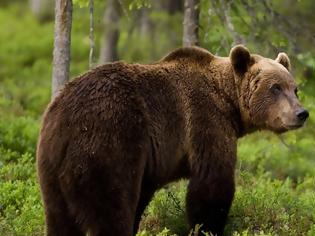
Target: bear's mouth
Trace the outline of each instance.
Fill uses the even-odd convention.
[[[285,128],[289,130],[292,130],[297,129],[302,127],[304,123],[300,123],[302,124],[288,125],[284,125]]]
[[[278,118],[275,120],[279,123],[278,124],[277,126],[273,126],[273,130],[275,133],[279,133],[279,134],[283,133],[287,131],[294,130],[301,128],[304,124],[304,122],[293,124],[286,124],[279,118]]]
[[[285,131],[298,129],[302,127],[303,127],[303,126],[305,122],[303,121],[296,121],[296,120],[293,122],[285,122],[279,117],[274,121],[277,121],[279,125],[280,126],[278,126],[280,130],[285,130]]]
[[[305,122],[304,121],[296,122],[292,123],[294,124],[285,124],[285,123],[281,121],[283,127],[287,129],[288,130],[293,130],[303,127],[303,126]]]

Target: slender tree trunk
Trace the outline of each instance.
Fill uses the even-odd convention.
[[[199,19],[199,0],[185,0],[184,9],[185,13],[184,11],[183,30],[183,45],[185,46],[189,46],[198,45],[199,43],[198,33]]]
[[[150,13],[149,9],[144,7],[144,8],[141,9],[141,13],[140,22],[140,33],[142,37],[145,37],[151,34],[152,32],[153,26],[151,21],[149,17],[149,13]]]
[[[52,90],[52,97],[55,97],[63,87],[65,83],[69,80],[70,56],[71,35],[72,17],[72,0],[55,0],[55,33],[54,40],[53,63]]]
[[[231,8],[231,4],[232,2],[228,0],[221,0],[220,2],[221,8],[221,12],[223,12],[223,21],[233,38],[233,43],[234,45],[241,44],[245,44],[245,40],[241,37],[235,29],[232,21],[230,15]]]
[[[108,0],[105,12],[104,19],[104,28],[105,26],[102,42],[101,44],[100,61],[102,63],[119,60],[118,59],[117,44],[118,44],[119,36],[119,31],[120,9],[120,4],[118,0]]]
[[[156,47],[154,46],[156,43],[155,31],[155,27],[154,23],[150,17],[151,9],[144,7],[141,10],[141,15],[139,23],[140,25],[140,36],[141,38],[149,40],[152,46],[150,50],[151,54],[151,58],[154,58],[156,55]]]

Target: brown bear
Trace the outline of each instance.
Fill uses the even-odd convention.
[[[301,127],[308,116],[308,112],[301,106],[296,95],[297,87],[291,74],[289,58],[283,52],[274,60],[250,53],[243,45],[233,47],[229,57],[217,57],[204,49],[196,47],[179,48],[156,63],[144,65],[119,62],[102,65],[71,81],[49,105],[44,117],[37,150],[37,160],[39,180],[45,208],[47,236],[94,235],[130,236],[136,233],[143,212],[156,190],[170,182],[182,178],[189,178],[187,197],[187,214],[190,225],[202,224],[202,230],[211,232],[216,235],[222,235],[235,190],[234,176],[238,138],[256,130],[267,129],[279,133]]]

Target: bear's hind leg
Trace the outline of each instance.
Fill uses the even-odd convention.
[[[87,231],[90,236],[117,236],[115,235],[124,236],[131,236],[133,231],[134,211],[134,206],[127,204],[126,203],[122,196],[126,194],[118,193],[112,194],[116,199],[107,200],[105,198],[101,201],[108,202],[106,206],[100,207],[96,205],[91,205],[90,214],[87,219],[86,223]]]
[[[141,173],[141,171],[125,168],[117,167],[116,171],[113,171],[112,167],[103,166],[96,161],[87,172],[85,172],[81,179],[72,179],[71,184],[65,184],[64,189],[64,193],[68,204],[72,212],[79,219],[83,229],[91,236],[131,236],[133,232],[133,227],[136,209],[136,205],[140,194],[140,183],[138,175],[135,173]]]
[[[66,204],[63,198],[57,182],[54,183],[42,185],[42,192],[44,203],[45,210],[46,232],[46,236],[81,236],[85,235],[81,230],[79,225],[75,221],[73,217],[71,217]]]
[[[142,186],[141,194],[138,202],[135,219],[134,224],[134,234],[132,235],[136,235],[138,231],[141,219],[141,217],[147,205],[148,205],[154,194],[155,190],[154,188],[145,186]]]

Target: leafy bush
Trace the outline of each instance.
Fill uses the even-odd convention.
[[[171,232],[180,235],[184,235],[188,233],[189,229],[186,220],[185,207],[186,183],[185,181],[182,181],[162,189],[156,193],[154,198],[148,207],[141,223],[140,228],[144,228],[152,233],[156,234],[164,229],[164,228],[171,229]]]
[[[3,151],[10,152],[16,152],[20,154],[30,152],[33,156],[35,153],[36,143],[38,134],[38,130],[39,122],[33,118],[29,117],[18,117],[16,118],[9,116],[0,118],[0,146]]]
[[[0,120],[0,235],[41,235],[43,230],[43,211],[41,203],[38,185],[36,181],[35,158],[35,153],[36,141],[38,133],[38,121],[28,117],[2,117]]]
[[[313,209],[315,209],[315,197],[313,193],[315,186],[314,178],[308,178],[304,181],[311,183],[312,186],[308,185],[309,189],[305,189],[302,183],[293,183],[289,178],[283,181],[279,180],[272,180],[267,172],[262,175],[257,177],[249,173],[244,172],[240,175],[238,180],[240,184],[238,188],[230,215],[230,220],[226,231],[231,232],[236,229],[240,232],[247,230],[248,232],[255,233],[263,232],[273,235],[303,235],[307,232],[311,232],[315,219],[315,215]]]
[[[39,189],[37,184],[34,180],[34,175],[32,178],[25,180],[12,180],[4,182],[0,182],[0,232],[1,235],[42,235],[43,230],[44,226],[43,215],[43,211],[40,198]],[[34,168],[33,171],[34,174]]]
[[[261,175],[257,176],[247,172],[242,172],[237,178],[238,185],[234,201],[231,210],[227,226],[225,231],[225,235],[281,235],[285,236],[306,235],[313,235],[315,218],[315,212],[311,209],[315,209],[315,177],[308,177],[298,183],[292,182],[289,178],[282,180],[272,179],[270,173],[265,173]],[[138,235],[155,235],[166,227],[169,234],[186,235],[190,232],[185,219],[185,194],[186,183],[182,181],[159,191],[148,207],[145,217],[143,218],[141,227],[145,229],[144,233]],[[199,235],[203,235],[200,231]]]
[[[4,0],[0,9],[0,159],[0,235],[42,235],[44,227],[43,212],[39,189],[36,179],[35,160],[36,143],[41,115],[50,98],[50,90],[53,38],[53,22],[40,23],[27,9],[26,2]],[[298,54],[294,60],[296,77],[301,89],[300,97],[303,103],[310,111],[311,116],[307,124],[303,129],[280,136],[276,136],[267,132],[260,132],[243,138],[239,141],[237,171],[237,190],[225,234],[237,236],[260,235],[315,235],[314,195],[315,158],[314,151],[315,115],[314,93],[315,81],[308,78],[313,78],[315,61],[312,52]],[[127,17],[122,18],[120,38],[118,48],[120,57],[129,62],[150,62],[161,57],[170,50],[181,45],[181,14],[170,16],[159,9],[150,13],[150,20],[154,21],[155,35],[143,36],[138,28],[132,31],[132,21]],[[186,235],[190,232],[194,235],[203,235],[196,226],[192,233],[187,225],[185,207],[186,181],[181,181],[160,190],[147,208],[142,220],[140,236],[158,235],[163,236]],[[222,26],[213,12],[209,11],[210,1],[202,1],[201,22],[200,34],[203,46],[220,55],[227,55],[232,41],[225,27]],[[89,49],[88,28],[88,10],[75,8],[73,18],[71,75],[75,76],[87,70]],[[272,34],[273,44],[282,48],[289,48],[287,40],[272,29],[264,30],[261,35]],[[232,15],[236,28],[244,35],[249,34],[248,29],[241,27],[244,22]],[[95,24],[96,32],[103,31],[100,18],[103,8],[95,8],[98,18]],[[250,41],[248,46],[256,52],[265,52],[265,43],[260,47]],[[100,34],[96,34],[96,46],[100,44]],[[244,14],[244,21],[250,22],[250,18]],[[302,78],[306,70],[309,77]],[[268,55],[274,53],[267,50]]]

